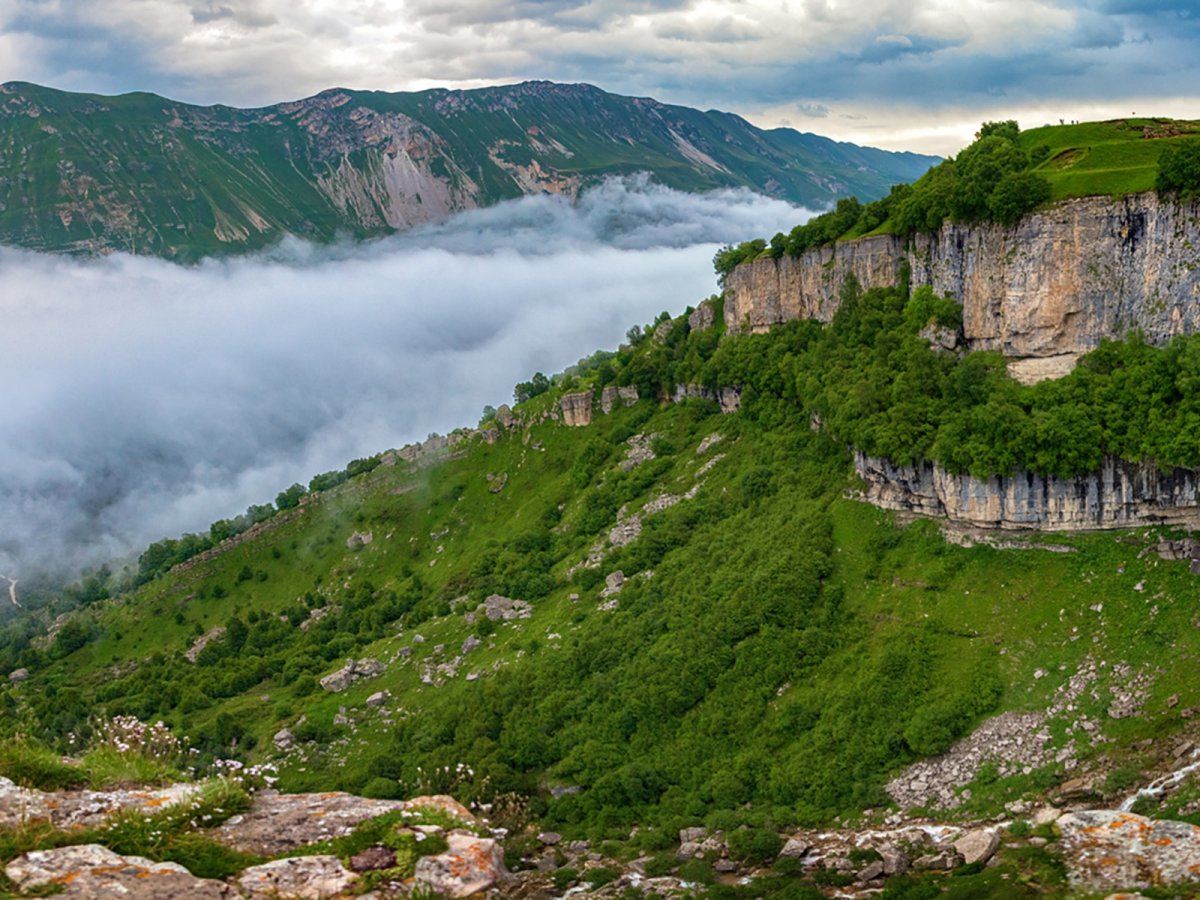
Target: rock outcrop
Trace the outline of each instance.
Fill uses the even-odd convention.
[[[384,669],[382,663],[373,659],[366,658],[357,660],[350,660],[340,669],[321,678],[319,682],[323,689],[330,692],[340,692],[345,690],[358,680],[379,675]]]
[[[865,483],[864,499],[881,508],[947,519],[956,523],[984,528],[1073,531],[1131,527],[1150,524],[1168,524],[1193,529],[1200,528],[1200,478],[1194,470],[1181,469],[1161,471],[1149,463],[1135,464],[1109,458],[1098,472],[1066,479],[1023,472],[983,479],[949,473],[937,463],[924,462],[903,466],[859,453],[855,455],[855,470]]]
[[[565,394],[560,398],[559,405],[562,412],[563,423],[569,426],[578,427],[590,425],[592,420],[593,404],[593,391],[587,391]]]
[[[839,293],[847,275],[853,275],[863,288],[896,285],[906,263],[914,286],[929,285],[938,293],[955,296],[963,305],[963,335],[969,350],[1000,350],[1014,365],[1014,373],[1032,380],[1069,371],[1079,355],[1095,348],[1103,337],[1122,337],[1131,329],[1141,329],[1151,343],[1161,344],[1174,335],[1200,331],[1200,203],[1180,204],[1146,193],[1119,200],[1096,196],[1064,201],[1025,217],[1016,226],[946,224],[936,233],[915,236],[909,244],[894,236],[875,236],[810,250],[798,258],[762,259],[738,266],[726,279],[724,313],[727,330],[760,332],[785,321],[807,317],[829,322],[839,304]]]

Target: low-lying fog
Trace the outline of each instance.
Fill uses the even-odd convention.
[[[511,402],[512,385],[539,370],[553,374],[599,348],[615,348],[631,324],[648,322],[663,309],[677,314],[717,290],[710,262],[717,245],[789,229],[810,214],[740,190],[692,196],[629,179],[609,182],[571,205],[551,197],[528,198],[459,216],[447,224],[367,244],[322,249],[291,241],[265,254],[186,268],[154,259],[117,256],[92,262],[0,249],[0,310],[5,328],[0,373],[0,574],[13,578],[40,566],[80,568],[140,549],[161,537],[206,530],[210,522],[272,499],[283,488],[346,462],[477,421],[483,405]]]

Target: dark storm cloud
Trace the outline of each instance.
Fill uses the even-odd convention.
[[[714,291],[711,260],[716,244],[790,227],[806,215],[799,209],[744,192],[686,195],[635,181],[605,183],[573,205],[548,197],[528,198],[459,217],[437,227],[369,244],[321,249],[293,241],[265,255],[185,268],[154,259],[120,256],[88,262],[8,250],[0,252],[0,315],[5,323],[5,365],[0,368],[0,395],[6,399],[0,438],[0,573],[17,578],[37,565],[94,563],[237,513],[298,481],[358,458],[476,421],[484,404],[511,401],[510,386],[538,371],[555,372],[599,348],[615,347],[631,324],[648,322],[663,309],[679,312]]]

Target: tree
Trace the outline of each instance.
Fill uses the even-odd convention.
[[[551,383],[548,377],[543,372],[536,372],[530,381],[518,383],[514,389],[514,399],[516,403],[524,402],[549,390]]]
[[[284,491],[279,493],[276,498],[275,504],[280,511],[293,508],[299,505],[300,501],[308,492],[304,486],[298,483],[295,483]]]
[[[1174,194],[1184,200],[1200,197],[1200,140],[1190,139],[1164,149],[1159,159],[1159,168],[1155,184],[1156,191],[1161,194]]]
[[[1013,224],[1037,207],[1051,198],[1051,186],[1048,180],[1035,172],[1025,171],[1008,173],[1002,177],[988,199],[988,208],[991,218],[996,222],[1007,225]]]

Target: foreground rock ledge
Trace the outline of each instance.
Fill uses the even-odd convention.
[[[107,896],[121,896],[145,900],[204,900],[230,897],[230,888],[222,882],[194,877],[185,867],[172,863],[156,863],[137,856],[122,856],[100,845],[89,844],[28,853],[5,866],[5,873],[22,891],[49,886],[60,886],[62,891],[56,896],[89,898]]]
[[[1072,883],[1089,890],[1102,891],[1158,886],[1200,881],[1200,828],[1184,822],[1151,819],[1131,813],[1109,810],[1091,810],[1067,814],[1058,819],[1064,856],[1067,862]]]

